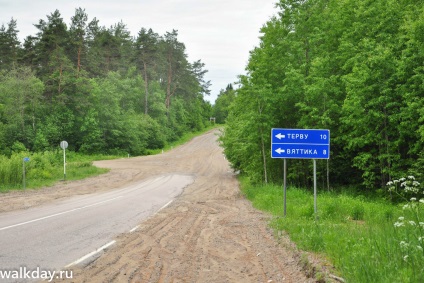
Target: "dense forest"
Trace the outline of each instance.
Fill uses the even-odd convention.
[[[132,155],[144,154],[149,149],[162,148],[166,142],[177,140],[184,132],[202,129],[209,120],[212,105],[203,99],[209,92],[209,82],[204,81],[205,67],[201,61],[189,62],[183,43],[178,41],[178,32],[173,30],[161,36],[150,29],[141,28],[136,36],[131,35],[122,21],[108,28],[100,25],[96,18],[89,21],[84,9],[78,7],[69,24],[65,23],[58,10],[36,23],[37,33],[26,37],[23,43],[19,40],[18,22],[12,18],[8,24],[0,26],[0,154],[8,156],[20,150],[43,151],[58,147],[61,140],[68,141],[70,149],[85,153],[128,153]]]
[[[255,182],[281,182],[283,175],[282,160],[270,158],[270,128],[331,129],[331,151],[330,160],[318,160],[319,185],[327,187],[327,169],[329,173],[330,186],[341,185],[360,185],[362,189],[379,190],[390,180],[408,174],[424,178],[424,6],[422,0],[281,0],[277,3],[278,13],[261,28],[260,46],[251,51],[246,73],[240,77],[239,87],[234,95],[232,91],[222,92],[216,101],[234,100],[228,107],[229,111],[225,133],[222,139],[226,154],[233,166]],[[312,162],[308,160],[288,160],[288,179],[291,184],[302,186],[310,185],[312,176]]]

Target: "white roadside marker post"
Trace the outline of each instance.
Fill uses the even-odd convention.
[[[62,141],[60,144],[60,146],[63,150],[63,154],[64,170],[64,182],[66,179],[66,149],[68,146],[68,145],[67,141]]]

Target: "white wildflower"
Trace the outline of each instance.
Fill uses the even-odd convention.
[[[423,251],[423,249],[419,244],[417,247],[418,250]]]
[[[414,197],[413,197],[409,200],[412,202],[416,201],[417,199]]]
[[[407,255],[405,255],[403,259],[405,261],[407,261],[409,256]]]
[[[401,241],[400,244],[401,247],[405,248],[409,246],[409,243],[405,242],[406,241]]]
[[[408,176],[408,179],[415,180],[415,177],[411,175],[412,176]]]
[[[394,225],[396,227],[400,227],[404,226],[404,223],[402,222],[395,222]]]
[[[423,198],[419,200],[419,202],[424,204],[424,198]]]
[[[399,181],[401,182],[403,182],[407,179],[403,178],[400,178]]]
[[[407,222],[412,226],[416,226],[417,224],[413,221],[412,220]]]
[[[393,185],[393,183],[394,182],[390,181],[389,182],[388,181],[386,185],[389,186]]]

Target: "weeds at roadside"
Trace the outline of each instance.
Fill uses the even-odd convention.
[[[246,197],[251,200],[255,207],[268,212],[275,216],[270,225],[276,231],[285,231],[300,250],[319,254],[329,260],[347,282],[424,282],[424,272],[422,262],[424,262],[424,253],[418,246],[422,247],[424,222],[424,201],[414,200],[407,202],[408,206],[395,204],[383,199],[369,199],[351,194],[324,192],[318,194],[318,210],[319,220],[315,222],[312,192],[291,187],[287,191],[287,216],[283,217],[283,193],[281,187],[268,185],[256,187],[241,179],[242,190]]]
[[[23,189],[23,168],[25,164],[25,187],[29,189],[33,189],[47,186],[51,186],[59,181],[64,180],[63,161],[63,155],[61,150],[51,151],[33,153],[24,151],[14,153],[9,157],[0,154],[0,194],[12,190],[19,190]],[[90,155],[67,151],[66,156],[66,180],[77,180],[106,173],[109,169],[100,168],[93,166],[92,162],[96,160],[117,159],[129,156],[108,155],[98,154]],[[195,133],[187,133],[180,139],[171,144],[167,145],[164,150],[167,150],[184,143],[201,134],[220,126],[214,125]],[[149,154],[157,154],[163,151],[161,150],[150,151]],[[29,158],[29,161],[22,164],[25,157]]]
[[[0,156],[0,192],[7,192],[11,190],[19,190],[23,189],[23,184],[24,178],[23,169],[25,164],[25,188],[32,189],[52,185],[58,181],[64,179],[63,162],[61,154],[50,152],[36,153],[23,152],[14,154],[9,158],[4,156]],[[70,154],[72,156],[68,160],[66,170],[66,180],[77,180],[92,176],[100,175],[109,171],[109,169],[99,168],[92,165],[92,161],[88,161],[87,155],[79,159],[80,155]],[[27,157],[30,159],[23,165],[23,157]]]

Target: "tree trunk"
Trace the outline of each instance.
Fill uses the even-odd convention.
[[[61,87],[62,79],[63,71],[63,67],[62,63],[60,63],[59,76],[59,81],[58,90],[58,94],[60,94],[62,90]]]
[[[259,129],[261,141],[261,148],[263,160],[264,179],[264,180],[267,185],[268,181],[267,174],[266,157],[264,142],[263,134],[263,130],[262,126],[259,126]],[[260,106],[260,102],[258,108],[259,112],[259,116],[262,116],[263,107]]]
[[[81,65],[81,45],[78,49],[77,60],[77,76],[78,76],[80,71]]]
[[[266,184],[268,183],[267,174],[266,157],[265,150],[264,141],[262,133],[262,127],[261,129],[261,140],[262,152],[263,158],[264,174],[264,179]]]
[[[172,56],[170,53],[168,56],[168,64],[167,83],[166,101],[165,102],[167,111],[167,115],[169,115],[170,102],[171,92],[172,74]]]
[[[145,89],[145,113],[147,116],[148,112],[148,85],[147,70],[147,66],[146,62],[143,62],[144,66],[144,73]]]

